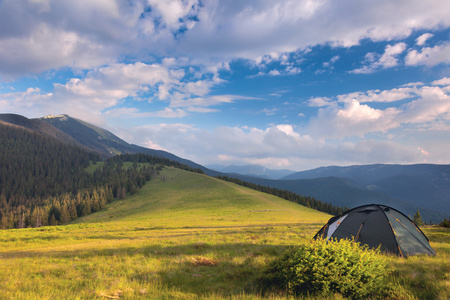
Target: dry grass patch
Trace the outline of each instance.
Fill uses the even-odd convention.
[[[190,260],[193,265],[196,266],[215,266],[219,263],[218,262],[216,259],[204,257],[205,256],[195,256],[197,257],[192,257]]]

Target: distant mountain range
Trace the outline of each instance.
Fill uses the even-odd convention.
[[[235,173],[243,175],[250,176],[259,177],[269,179],[280,179],[287,176],[295,173],[295,171],[284,169],[277,170],[269,169],[259,165],[232,165],[228,166],[220,165],[206,165],[207,168],[221,172],[230,174]]]
[[[105,157],[123,153],[144,153],[180,162],[192,167],[201,169],[209,176],[225,175],[258,184],[291,191],[305,196],[309,196],[335,205],[349,208],[364,204],[375,203],[389,205],[398,209],[411,216],[419,209],[424,221],[440,222],[445,218],[450,218],[450,165],[419,164],[415,165],[388,165],[382,164],[341,167],[331,166],[296,173],[288,170],[271,170],[257,165],[237,166],[230,166],[212,165],[205,167],[165,151],[146,148],[128,143],[106,130],[67,115],[51,116],[35,119],[29,119],[19,115],[11,114],[0,114],[0,121],[5,122],[33,130],[41,134],[57,139],[63,143],[72,145],[96,152]]]
[[[396,165],[379,164],[375,165],[366,165],[342,167],[326,167],[295,173],[278,180],[273,180],[236,174],[232,176],[246,181],[261,185],[284,189],[303,195],[307,195],[338,206],[350,208],[365,204],[375,203],[388,205],[398,209],[408,215],[413,216],[415,212],[419,210],[425,222],[440,222],[445,218],[450,219],[450,165],[417,164],[413,165]]]

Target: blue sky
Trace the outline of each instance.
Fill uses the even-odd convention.
[[[105,128],[131,143],[167,151],[202,164],[258,164],[275,169],[304,170],[321,166],[384,163],[450,163],[450,17],[450,5],[447,0],[410,1],[402,0],[353,1],[311,0],[228,0],[146,0],[112,1],[2,0],[0,4],[0,113],[19,113],[30,118],[66,114]]]

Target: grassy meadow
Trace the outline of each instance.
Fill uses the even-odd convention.
[[[292,299],[281,291],[265,292],[258,280],[268,263],[290,246],[308,242],[331,216],[272,196],[203,175],[166,167],[157,178],[152,179],[136,195],[110,203],[106,209],[79,219],[70,225],[51,227],[5,230],[0,230],[0,299]],[[406,259],[386,257],[392,264],[392,281],[402,287],[410,299],[450,299],[450,229],[431,227],[423,228],[438,253],[437,257],[413,257]]]

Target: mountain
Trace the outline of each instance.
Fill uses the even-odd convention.
[[[372,191],[412,204],[416,206],[442,212],[450,216],[450,165],[421,164],[407,165],[385,164],[339,167],[334,166],[330,167],[324,167],[312,170],[295,173],[288,176],[282,179],[288,180],[299,179],[312,179],[332,176],[346,179],[356,183],[362,186],[366,189]]]
[[[103,129],[83,121],[71,117],[67,115],[59,115],[57,116],[48,116],[41,118],[35,120],[52,126],[56,128],[75,139],[76,141],[92,150],[97,152],[106,157],[113,156],[118,154],[127,153],[130,147],[130,145],[113,134]]]
[[[207,175],[214,176],[218,175],[218,172],[209,169],[189,160],[181,158],[173,154],[166,151],[150,149],[131,144],[126,142],[110,132],[101,128],[78,119],[73,118],[67,115],[50,116],[34,119],[29,119],[20,115],[10,114],[0,114],[0,120],[14,125],[34,130],[46,136],[53,137],[61,142],[83,148],[84,149],[96,152],[105,157],[110,157],[119,154],[132,153],[143,153],[179,162],[186,165],[203,170]]]
[[[50,137],[55,139],[64,144],[83,148],[86,150],[90,149],[84,145],[76,140],[71,136],[58,129],[51,125],[41,121],[38,119],[29,119],[20,115],[14,114],[0,114],[0,121],[38,132],[44,136]]]
[[[259,165],[233,165],[229,166],[219,165],[208,165],[205,167],[215,170],[219,172],[231,174],[236,173],[249,176],[258,177],[269,179],[279,179],[287,176],[296,172],[290,170],[284,169],[279,170],[269,169]]]
[[[320,173],[321,176],[305,179],[290,179],[273,180],[236,174],[228,175],[244,181],[289,191],[305,196],[310,196],[321,201],[329,203],[338,206],[351,208],[362,205],[375,203],[388,205],[398,209],[408,215],[413,216],[419,208],[423,220],[427,222],[441,222],[444,218],[448,218],[450,207],[449,194],[441,194],[434,197],[429,196],[430,188],[429,184],[416,181],[408,182],[412,177],[400,176],[390,183],[392,189],[364,185],[346,177],[329,176],[325,173]],[[440,182],[440,186],[434,187],[439,190],[445,190],[449,188],[449,182]],[[418,193],[414,197],[408,198],[406,196],[414,193]],[[389,180],[383,181],[386,187],[389,186]],[[411,192],[409,193],[405,191],[409,185]],[[370,174],[364,177],[369,178]],[[421,198],[421,202],[416,200]]]
[[[71,136],[80,143],[88,147],[93,150],[98,152],[107,157],[119,154],[130,153],[143,153],[179,162],[194,168],[200,169],[208,175],[213,176],[217,175],[218,172],[209,169],[189,160],[181,158],[167,151],[151,149],[128,143],[106,130],[78,119],[72,118],[67,115],[61,115],[57,116],[49,116],[38,119],[52,125],[67,134]]]

